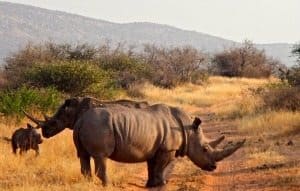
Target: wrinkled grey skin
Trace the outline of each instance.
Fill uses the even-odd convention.
[[[91,172],[90,159],[93,158],[95,163],[95,172],[105,186],[109,182],[106,173],[106,160],[109,158],[116,161],[121,162],[133,163],[146,161],[148,166],[148,180],[146,186],[149,187],[159,186],[166,183],[164,175],[165,170],[174,159],[179,156],[186,156],[199,167],[204,170],[211,171],[216,168],[216,162],[232,154],[244,144],[244,140],[234,144],[228,145],[223,149],[214,149],[225,137],[221,137],[215,140],[209,140],[204,136],[200,125],[201,121],[198,117],[193,120],[184,112],[177,108],[159,104],[140,109],[134,108],[129,108],[118,104],[114,104],[103,107],[94,107],[90,103],[90,101],[74,99],[69,99],[62,105],[54,116],[44,122],[37,120],[30,116],[27,116],[42,127],[43,136],[47,138],[52,137],[67,127],[74,129],[73,138],[81,165],[81,172],[86,176],[91,176]]]
[[[91,108],[98,107],[113,107],[116,105],[123,105],[127,107],[134,108],[146,108],[149,104],[144,101],[141,102],[129,100],[103,101],[90,97],[86,97],[82,98],[80,97],[76,97],[65,100],[65,103],[61,105],[55,114],[51,117],[45,116],[45,121],[40,120],[36,119],[24,111],[24,113],[27,117],[38,125],[38,128],[42,128],[42,135],[47,138],[56,134],[62,131],[66,128],[73,129],[75,123],[78,118],[86,111]]]
[[[42,139],[40,134],[29,124],[27,124],[27,128],[20,128],[15,131],[12,136],[11,141],[12,148],[14,155],[15,153],[16,155],[18,147],[20,149],[19,154],[22,154],[30,149],[36,150],[35,151],[37,156],[38,154],[39,156],[39,144],[43,143],[42,142]]]

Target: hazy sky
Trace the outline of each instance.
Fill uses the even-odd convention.
[[[292,43],[300,41],[300,0],[105,0],[10,0],[8,2],[15,2],[24,4],[28,4],[40,7],[74,13],[86,16],[120,23],[144,21],[170,25],[185,29],[206,33],[237,41],[242,41],[246,39],[252,40],[257,43],[284,42],[288,42]]]

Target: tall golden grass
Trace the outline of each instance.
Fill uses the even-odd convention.
[[[210,77],[208,83],[202,86],[191,84],[187,84],[177,87],[173,89],[164,89],[154,86],[150,84],[146,84],[141,91],[144,95],[145,99],[156,103],[157,102],[165,103],[186,108],[187,110],[192,109],[191,106],[201,111],[202,110],[205,112],[212,112],[216,114],[220,117],[235,117],[232,115],[243,115],[246,113],[252,112],[259,101],[258,99],[252,96],[249,92],[249,88],[254,89],[269,83],[277,80],[272,78],[268,79],[260,79],[238,78]]]
[[[0,139],[0,190],[8,190],[19,191],[24,190],[35,191],[39,190],[43,191],[54,190],[120,190],[126,188],[130,182],[135,181],[136,178],[146,174],[146,168],[145,164],[128,165],[109,161],[109,176],[112,182],[112,185],[104,189],[96,177],[91,180],[87,180],[81,176],[79,161],[76,156],[76,152],[72,139],[72,131],[66,130],[55,137],[48,139],[40,146],[41,152],[40,157],[35,157],[34,152],[30,152],[23,156],[13,155],[9,144]],[[156,87],[150,84],[146,84],[141,90],[145,99],[153,103],[165,103],[181,107],[193,114],[198,113],[212,112],[217,114],[217,117],[240,117],[236,122],[240,127],[240,131],[255,134],[275,131],[281,133],[291,132],[292,128],[298,128],[296,125],[300,123],[299,113],[283,112],[273,112],[255,115],[255,108],[260,104],[258,99],[252,96],[248,91],[249,88],[256,88],[266,84],[275,79],[259,79],[211,77],[208,84],[202,86],[190,84],[183,85],[170,90]],[[26,124],[25,119],[17,127],[12,119],[6,119],[2,118],[0,122],[0,136],[10,136],[15,129]],[[271,157],[276,155],[278,160],[282,160],[281,156],[277,155],[276,151],[266,151],[260,154],[254,154],[252,149],[251,157],[256,160],[263,158],[266,160]],[[139,182],[140,185],[145,182]]]
[[[241,118],[243,119],[238,120],[238,127],[239,125],[241,131],[257,136],[270,135],[282,135],[280,136],[286,135],[300,133],[300,112],[280,111],[270,111],[270,112],[259,114],[254,115],[247,117]]]
[[[10,143],[0,139],[0,190],[9,190],[13,191],[30,190],[34,191],[57,190],[118,190],[122,188],[124,184],[124,180],[132,175],[137,174],[145,170],[146,166],[143,164],[138,164],[134,166],[126,164],[122,164],[109,161],[108,173],[112,181],[112,186],[104,189],[97,178],[94,176],[92,180],[88,180],[83,177],[80,172],[80,166],[72,138],[72,132],[69,130],[64,130],[63,132],[52,138],[45,140],[41,146],[40,144],[40,156],[36,157],[34,151],[30,151],[22,156],[13,154]],[[12,133],[18,127],[10,126],[0,124],[1,136],[5,136],[10,137]],[[92,168],[94,168],[93,162],[91,159]]]

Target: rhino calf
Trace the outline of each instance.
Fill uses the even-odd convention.
[[[29,124],[27,124],[27,128],[20,128],[15,131],[12,136],[11,141],[12,149],[14,154],[18,153],[17,152],[17,149],[20,149],[19,153],[22,154],[30,149],[36,150],[35,151],[37,156],[38,154],[39,156],[39,147],[38,145],[42,143],[42,139],[40,134],[36,131],[36,129]]]

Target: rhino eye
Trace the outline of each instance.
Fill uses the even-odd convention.
[[[207,152],[208,150],[205,146],[203,149],[203,152]]]

